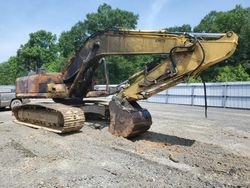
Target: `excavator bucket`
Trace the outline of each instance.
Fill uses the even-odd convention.
[[[143,133],[149,129],[152,123],[152,119],[150,114],[147,109],[142,108],[136,101],[128,101],[128,100],[117,97],[114,96],[110,102],[109,104],[110,114],[110,121],[109,132],[114,135],[119,136],[125,137],[126,138],[135,136],[139,134]]]

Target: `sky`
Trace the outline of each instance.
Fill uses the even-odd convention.
[[[221,11],[229,10],[234,8],[237,3],[245,7],[250,7],[250,0],[0,0],[0,63],[8,60],[10,56],[14,56],[21,44],[25,44],[29,37],[29,33],[43,29],[51,32],[59,36],[62,31],[67,31],[77,22],[85,19],[86,14],[96,11],[99,5],[106,3],[112,6],[112,8],[119,8],[125,10],[131,11],[139,15],[139,19],[137,29],[157,30],[173,26],[179,26],[185,24],[189,24],[193,27],[199,24],[200,20],[212,10]]]

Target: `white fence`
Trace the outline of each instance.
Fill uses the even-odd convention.
[[[250,82],[228,82],[224,83],[206,83],[207,97],[207,102],[208,106],[219,107],[229,108],[233,108],[250,109]],[[161,92],[156,95],[151,97],[144,101],[148,102],[178,104],[204,106],[204,89],[202,83],[193,83],[191,84],[180,84],[165,91]],[[101,90],[105,89],[106,85],[96,85],[96,89],[101,89]],[[111,85],[114,87],[115,85]]]
[[[228,82],[226,83],[206,83],[207,89],[207,100],[208,106],[221,107],[235,108],[250,109],[250,82]],[[162,103],[179,104],[204,106],[204,91],[202,83],[194,83],[192,84],[180,84],[174,87],[160,93],[159,93],[145,101],[151,102]]]

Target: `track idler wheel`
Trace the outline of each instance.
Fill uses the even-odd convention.
[[[150,114],[147,109],[142,108],[136,101],[128,101],[125,99],[120,98],[114,96],[110,102],[109,104],[110,112],[110,121],[109,132],[114,135],[119,136],[125,137],[126,138],[138,135],[139,134],[146,132],[150,127],[152,123],[152,119]]]

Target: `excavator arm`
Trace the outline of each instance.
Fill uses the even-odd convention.
[[[119,29],[93,34],[85,43],[79,54],[73,62],[69,65],[64,73],[64,81],[73,80],[70,86],[68,93],[69,97],[75,97],[81,99],[86,96],[89,90],[93,75],[93,74],[98,67],[99,60],[103,57],[113,55],[128,55],[157,54],[169,57],[158,62],[152,62],[150,69],[147,67],[142,71],[136,74],[129,79],[130,83],[128,88],[124,90],[122,96],[132,100],[145,99],[161,91],[179,83],[189,76],[197,75],[204,70],[213,65],[231,56],[231,54],[235,51],[238,38],[232,31],[224,34],[206,34],[202,33],[193,35],[185,33],[169,33],[165,30],[159,31],[138,31]]]
[[[116,94],[112,99],[109,105],[110,113],[110,125],[109,130],[112,134],[125,137],[130,137],[144,132],[149,129],[152,123],[151,115],[147,110],[142,108],[136,101],[147,98],[155,94],[179,83],[191,76],[196,76],[211,66],[230,57],[236,49],[238,38],[236,34],[231,32],[215,34],[195,33],[171,33],[164,30],[158,31],[124,30],[126,29],[113,29],[97,33],[89,37],[85,42],[78,55],[73,59],[69,63],[62,74],[38,74],[17,79],[17,96],[21,98],[27,98],[34,97],[39,98],[43,97],[48,98],[52,98],[56,101],[68,101],[68,105],[73,105],[72,101],[80,102],[92,92],[92,82],[94,74],[102,61],[103,57],[114,55],[160,55],[160,60],[149,63],[143,70],[133,75],[125,82],[125,86],[117,90]],[[31,106],[21,107],[14,109],[14,115],[20,121],[35,123],[36,122],[53,130],[59,128],[61,132],[66,132],[63,123],[59,117],[68,117],[66,112],[60,109],[66,109],[65,106],[54,107],[43,104],[38,107]],[[47,111],[55,112],[49,123],[46,121]],[[38,109],[36,113],[36,118],[29,120],[33,110]],[[77,109],[71,110],[77,113],[73,116],[79,118],[78,127],[81,119]],[[72,117],[70,127],[75,127],[72,123],[76,122]],[[57,117],[58,121],[60,120],[60,126],[57,121],[55,122],[53,117]],[[75,130],[74,128],[66,129],[69,130]],[[41,113],[43,117],[39,119]],[[42,123],[40,119],[45,119]]]

